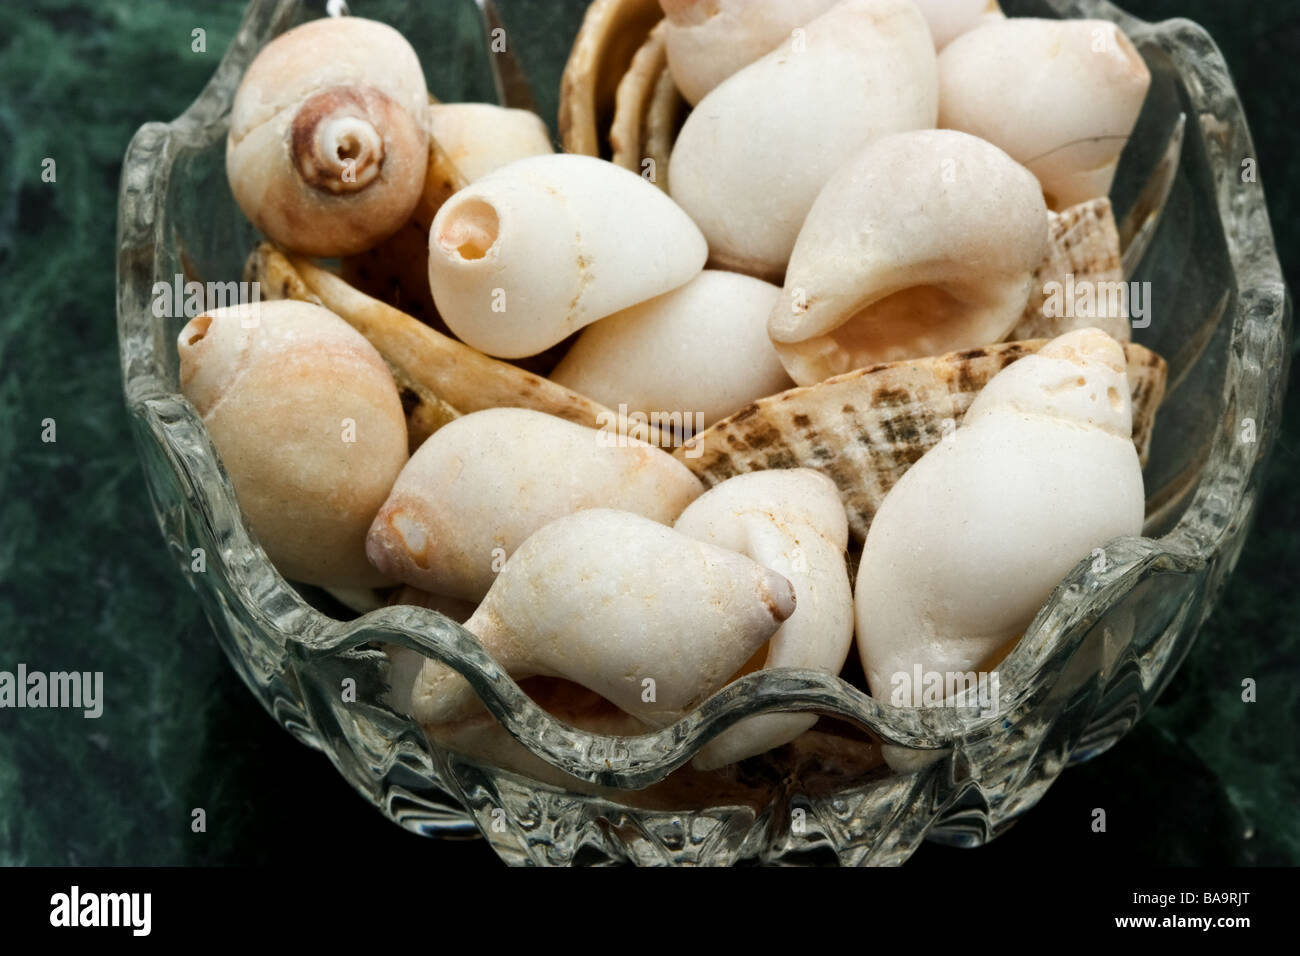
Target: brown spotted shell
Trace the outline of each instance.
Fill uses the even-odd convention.
[[[832,478],[841,492],[853,536],[862,541],[880,502],[907,469],[958,425],[973,399],[990,379],[1013,362],[1042,348],[1047,339],[1002,343],[935,357],[881,364],[837,376],[813,386],[797,388],[758,400],[700,433],[673,453],[710,487],[740,473],[776,468],[813,468]],[[1125,342],[1134,418],[1133,440],[1144,465],[1154,418],[1164,394],[1167,363],[1148,348]]]
[[[1130,325],[1126,310],[1114,294],[1123,280],[1120,241],[1110,200],[1104,197],[1086,201],[1057,212],[1049,210],[1049,242],[1047,255],[1034,274],[1029,298],[1021,319],[1008,338],[1013,341],[1054,337],[1079,328],[1096,327],[1123,343],[1130,339]]]

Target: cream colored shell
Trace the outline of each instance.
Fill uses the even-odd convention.
[[[406,427],[398,391],[380,356],[364,338],[339,318],[320,306],[286,300],[223,308],[204,313],[187,324],[178,337],[181,389],[197,410],[233,484],[242,513],[273,563],[286,578],[327,587],[357,588],[381,585],[389,580],[365,560],[365,534],[407,459]]]
[[[465,626],[515,680],[536,675],[565,678],[595,691],[645,724],[660,727],[674,722],[722,686],[794,611],[795,595],[789,581],[740,554],[703,543],[646,518],[620,511],[594,508],[548,523],[524,542],[505,565],[482,604]],[[466,715],[479,705],[469,684],[446,665],[426,660],[412,691],[413,715],[423,723],[443,723]]]
[[[914,706],[923,699],[915,675],[978,672],[993,665],[1002,650],[1021,635],[1051,592],[1072,567],[1117,537],[1140,534],[1145,506],[1141,468],[1131,438],[1130,390],[1122,346],[1095,329],[1070,332],[1000,373],[979,393],[953,438],[928,451],[895,485],[880,506],[866,539],[855,590],[857,640],[871,695],[898,705]]]
[[[226,154],[227,179],[243,214],[277,243],[306,255],[341,256],[362,252],[398,230],[409,219],[423,190],[428,156],[428,93],[417,55],[404,38],[389,26],[357,17],[313,19],[281,35],[265,46],[245,72],[232,106]]]
[[[999,146],[1038,176],[1050,207],[1057,210],[1108,194],[1122,149],[1132,131],[1150,83],[1150,74],[1138,51],[1113,22],[1095,20],[1056,20],[1013,18],[988,23],[957,38],[939,56],[939,126],[970,132]]]
[[[792,385],[766,333],[767,318],[781,292],[775,286],[741,274],[706,270],[682,287],[597,322],[585,329],[549,377],[554,381],[614,409],[625,404],[629,411],[675,416],[681,427],[692,435],[757,398],[786,389]]]
[[[429,279],[439,313],[456,336],[472,347],[501,358],[522,358],[545,350],[594,321],[683,285],[702,271],[707,255],[706,241],[685,213],[651,183],[610,163],[589,157],[562,154],[521,159],[460,190],[443,205],[434,221],[429,242]]]
[[[800,229],[821,188],[838,168],[873,138],[905,130],[934,127],[937,115],[937,73],[934,49],[924,20],[910,0],[844,0],[775,50],[726,79],[700,102],[687,120],[673,148],[669,172],[671,194],[704,230],[713,265],[780,282]]]
[[[554,153],[549,132],[540,117],[528,110],[505,108],[485,103],[437,103],[429,107],[432,134],[454,166],[468,181],[475,181],[518,159]]]
[[[842,669],[853,641],[853,603],[845,555],[849,535],[846,517],[835,484],[823,475],[807,469],[767,471],[741,475],[717,485],[686,508],[674,525],[677,531],[748,556],[791,581],[796,597],[795,612],[771,638],[761,667],[811,669],[835,676]],[[817,714],[766,714],[746,719],[704,746],[693,762],[698,770],[712,769],[753,756],[794,740],[817,722]]]
[[[634,512],[665,524],[671,522],[704,488],[697,478],[665,451],[610,431],[597,431],[528,409],[504,408],[471,413],[441,428],[417,450],[394,484],[369,533],[367,551],[373,563],[392,578],[430,592],[471,601],[482,600],[506,560],[525,538],[552,520],[582,509],[605,507]]]
[[[797,384],[808,385],[865,366],[987,345],[1002,340],[1019,321],[1028,299],[1033,276],[1047,249],[1047,212],[1035,177],[995,146],[966,134],[948,130],[918,130],[881,137],[865,145],[827,181],[803,224],[790,262],[782,297],[772,312],[767,328],[785,367]]]

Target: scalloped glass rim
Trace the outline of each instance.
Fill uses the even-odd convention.
[[[635,738],[604,737],[571,729],[536,706],[459,625],[434,612],[412,607],[385,608],[351,621],[335,621],[311,607],[276,571],[243,526],[231,485],[193,407],[179,394],[165,356],[174,345],[149,310],[151,288],[174,272],[166,199],[176,154],[223,140],[232,92],[258,47],[302,16],[298,0],[253,0],[215,75],[195,102],[172,123],[146,123],[132,140],[123,165],[118,218],[117,311],[126,400],[161,526],[183,567],[195,540],[210,543],[207,575],[190,578],[237,670],[279,722],[304,742],[324,750],[350,781],[395,819],[429,834],[472,832],[471,816],[457,809],[466,794],[448,779],[447,755],[383,702],[383,669],[371,642],[400,645],[445,662],[463,674],[510,735],[551,766],[603,787],[639,789],[666,777],[711,738],[747,715],[772,711],[814,710],[844,718],[894,746],[920,753],[977,750],[974,743],[1008,733],[1035,708],[1098,675],[1074,673],[1091,627],[1157,574],[1187,579],[1172,643],[1144,670],[1135,714],[1113,734],[1079,734],[1071,760],[1105,750],[1144,711],[1172,675],[1241,550],[1263,462],[1276,434],[1288,365],[1289,305],[1260,188],[1240,188],[1239,158],[1253,155],[1248,131],[1218,50],[1200,27],[1184,19],[1149,25],[1100,0],[1043,0],[1055,14],[1113,19],[1140,45],[1155,44],[1176,67],[1190,103],[1189,130],[1199,121],[1236,293],[1227,316],[1231,332],[1218,426],[1190,502],[1175,526],[1161,537],[1121,539],[1106,547],[1108,566],[1098,573],[1086,559],[1062,582],[1000,670],[1003,693],[998,715],[982,718],[974,710],[892,708],[835,677],[802,671],[760,671],[730,685],[673,727]],[[362,706],[344,714],[326,692],[325,676],[342,662],[369,675]],[[403,821],[394,790],[421,795],[418,824]],[[1237,439],[1241,421],[1253,417],[1259,440],[1251,445]],[[1008,799],[1009,815],[1024,811],[1039,791],[1023,800]],[[996,830],[992,813],[982,831],[967,842],[979,842]],[[406,770],[403,787],[393,785],[395,766]],[[920,833],[938,820],[934,809]]]

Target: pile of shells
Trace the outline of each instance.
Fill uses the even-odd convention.
[[[913,673],[994,669],[1069,569],[1114,538],[1142,530],[1144,462],[1165,385],[1165,361],[1130,338],[1122,297],[1119,238],[1106,191],[1150,79],[1131,44],[1108,22],[1007,19],[986,0],[598,0],[590,6],[563,79],[559,154],[535,114],[483,104],[441,103],[429,93],[415,51],[390,27],[357,18],[314,20],[275,39],[247,70],[232,111],[226,163],[235,200],[265,235],[245,267],[267,301],[209,311],[188,323],[178,338],[181,387],[209,429],[254,535],[286,578],[327,589],[358,611],[388,603],[417,604],[457,620],[552,714],[585,729],[628,735],[672,724],[737,677],[763,667],[844,673],[855,642],[869,693],[897,706],[914,706]],[[449,666],[392,648],[392,706],[415,717],[438,742],[547,775],[487,717],[468,683]],[[860,768],[883,759],[870,741],[829,734],[813,714],[772,714],[745,719],[703,747],[690,773],[709,773],[785,745]]]

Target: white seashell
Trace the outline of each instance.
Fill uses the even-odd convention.
[[[991,344],[1005,338],[1023,314],[1035,270],[1047,250],[1047,212],[1036,179],[996,147],[967,134],[946,130],[921,130],[881,137],[866,145],[829,180],[810,211],[791,258],[782,298],[773,311],[767,329],[793,381],[805,386],[868,365],[933,355]]]
[[[930,29],[936,50],[941,50],[957,37],[987,22],[986,18],[1002,16],[996,0],[913,0],[925,18]]]
[[[517,160],[539,155],[548,155],[554,152],[546,124],[534,113],[527,110],[506,108],[484,103],[440,103],[429,106],[431,133],[458,171],[471,182]]]
[[[839,166],[872,139],[897,131],[934,127],[937,114],[937,72],[934,49],[924,20],[910,0],[844,0],[774,51],[731,76],[706,96],[689,116],[673,148],[669,173],[670,192],[708,237],[713,264],[780,282],[800,228],[820,189]]]
[[[1143,477],[1131,438],[1132,412],[1123,351],[1117,342],[1095,329],[1084,329],[1063,335],[998,374],[978,395],[951,440],[938,443],[903,476],[884,499],[867,535],[855,591],[858,646],[872,695],[896,705],[917,706],[923,688],[916,685],[915,667],[925,673],[976,672],[989,668],[1018,639],[1059,581],[1081,560],[1116,537],[1141,533],[1144,508]]]
[[[1013,18],[989,23],[955,39],[939,56],[939,126],[970,132],[999,146],[1038,176],[1050,207],[1057,210],[1108,194],[1122,149],[1132,131],[1150,83],[1150,73],[1135,47],[1113,23],[1097,20],[1056,20]]]
[[[442,427],[425,441],[402,470],[370,529],[366,550],[372,562],[392,578],[430,592],[477,602],[486,595],[503,563],[525,538],[552,520],[582,509],[605,507],[633,512],[667,524],[704,490],[701,482],[667,452],[625,436],[614,436],[535,411],[515,407],[477,411]]]
[[[776,48],[791,37],[793,32],[828,11],[839,0],[659,0],[667,16],[665,36],[669,66],[675,85],[692,106],[728,77]]]
[[[636,174],[591,157],[564,154],[524,159],[508,165],[456,193],[441,207],[430,231],[429,278],[437,308],[450,329],[465,343],[490,355],[513,359],[537,354],[594,321],[683,285],[702,270],[708,249],[699,229],[665,194]]]
[[[697,431],[756,399],[792,386],[766,332],[767,318],[781,292],[776,286],[736,273],[705,271],[682,287],[604,319],[585,329],[550,376],[551,380],[612,408],[626,404],[631,411],[680,413],[686,429]]]
[[[675,721],[724,684],[794,611],[795,595],[789,581],[740,554],[703,543],[643,517],[619,511],[594,508],[550,522],[527,539],[505,565],[482,604],[465,626],[515,680],[537,675],[565,678],[596,692],[648,725],[662,727]],[[413,715],[423,723],[444,723],[473,711],[477,700],[468,683],[446,665],[427,660],[412,691]]]
[[[365,558],[366,531],[407,459],[406,425],[398,390],[379,353],[342,319],[318,305],[284,299],[210,310],[187,323],[178,339],[180,386],[199,414],[234,486],[241,512],[271,560],[286,578],[330,588],[366,588],[389,583]]]
[[[744,554],[791,581],[796,597],[796,610],[772,637],[761,667],[813,669],[832,675],[840,673],[853,641],[854,611],[845,557],[849,525],[834,482],[820,473],[806,469],[765,471],[741,475],[717,485],[687,507],[674,525],[678,532]],[[751,717],[729,729],[702,748],[693,763],[698,770],[715,769],[793,741],[817,722],[817,714],[767,714]]]

